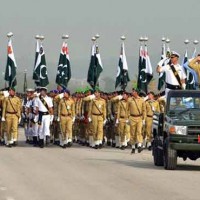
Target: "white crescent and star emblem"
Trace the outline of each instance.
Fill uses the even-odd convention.
[[[45,65],[41,65],[40,72],[40,78],[42,79],[46,79],[47,75],[47,72],[45,68],[44,70],[42,69],[47,67]],[[41,72],[45,72],[45,74],[43,73]]]
[[[148,81],[146,79],[142,80],[142,77],[144,76],[140,75],[140,79],[142,83],[146,83]],[[146,75],[146,69],[142,69],[141,72],[142,73],[143,71]]]

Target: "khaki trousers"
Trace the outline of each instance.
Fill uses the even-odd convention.
[[[18,137],[18,116],[17,118],[16,114],[6,114],[6,123],[7,135],[7,139],[8,143],[11,143],[12,139],[14,141],[17,141]]]
[[[141,144],[143,141],[142,132],[142,128],[143,124],[142,121],[142,117],[134,117],[130,116],[129,121],[130,119],[130,139],[131,145],[136,145],[134,144],[139,143]]]
[[[62,139],[63,141],[67,140],[71,140],[72,142],[72,118],[69,116],[61,116],[60,121],[61,130],[62,134],[60,135],[62,135]]]
[[[152,132],[153,118],[151,117],[147,117],[145,121],[145,136],[147,140],[147,142],[151,142],[152,138]]]
[[[100,115],[92,115],[92,120],[91,124],[92,122],[92,127],[93,137],[95,141],[103,140],[103,117],[102,115],[98,116]]]

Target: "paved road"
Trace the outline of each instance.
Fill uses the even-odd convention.
[[[153,165],[151,153],[145,150],[140,154],[131,155],[128,149],[123,151],[111,148],[106,148],[99,150],[95,150],[75,145],[69,149],[63,149],[53,146],[42,149],[32,147],[25,144],[22,140],[17,148],[12,148],[0,147],[0,200],[56,200],[60,199],[65,200],[105,200],[109,199],[118,200],[141,200],[145,199],[152,200],[186,200],[199,200],[200,176],[200,161],[195,162],[191,161],[183,162],[179,159],[179,168],[175,171],[167,171],[160,167],[156,167]]]

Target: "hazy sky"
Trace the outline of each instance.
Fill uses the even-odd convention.
[[[63,33],[71,35],[68,43],[72,68],[73,78],[86,77],[90,58],[91,38],[94,34],[99,33],[101,37],[98,42],[104,68],[103,76],[116,76],[117,66],[121,41],[120,37],[123,33],[127,38],[125,42],[128,64],[131,78],[134,77],[138,62],[138,52],[139,46],[138,37],[146,35],[149,37],[149,51],[152,62],[154,68],[160,57],[161,49],[161,40],[162,36],[166,36],[171,39],[170,48],[183,54],[185,50],[184,41],[187,38],[192,41],[196,39],[200,40],[200,30],[199,26],[200,12],[200,0],[183,1],[179,0],[138,0],[124,0],[120,1],[114,0],[70,0],[58,0],[54,1],[46,0],[11,0],[7,1],[1,0],[0,13],[0,63],[2,70],[5,70],[6,58],[7,32],[11,31],[14,33],[13,42],[14,51],[19,72],[28,69],[28,75],[32,77],[35,49],[35,41],[34,37],[37,33],[45,35],[44,46],[46,56],[48,71],[55,75],[62,41],[61,37]],[[193,47],[193,43],[187,47],[191,54]],[[84,71],[81,75],[79,71]]]

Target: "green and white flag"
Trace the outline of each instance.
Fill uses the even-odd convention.
[[[65,42],[63,42],[60,54],[58,66],[57,70],[56,83],[64,88],[66,88],[70,79],[71,79],[71,68],[69,56],[69,52],[68,50],[67,43]]]
[[[33,77],[32,77],[34,81],[35,79],[35,83],[37,87],[39,85],[40,73],[39,68],[36,67],[36,65],[40,49],[39,39],[36,40],[36,45],[35,60],[34,64]]]
[[[5,73],[5,78],[4,76],[5,81],[7,81],[9,85],[9,87],[15,87],[17,85],[16,74],[16,69],[17,67],[14,55],[12,44],[11,38],[9,38],[7,50],[7,61]]]
[[[40,46],[39,55],[38,55],[34,71],[39,71],[39,78],[38,85],[36,86],[45,87],[46,87],[49,83],[47,71],[46,64],[46,62],[44,50],[42,44]]]
[[[92,45],[91,58],[90,63],[88,71],[87,81],[93,89],[94,88],[99,85],[98,80],[99,78],[102,71],[103,71],[103,67],[100,55],[98,46],[94,44]]]
[[[125,53],[125,48],[124,43],[122,43],[121,48],[119,60],[118,65],[118,69],[116,78],[115,87],[116,89],[119,86],[121,86],[122,90],[125,90],[126,87],[129,81],[130,81],[128,71],[128,66]]]

